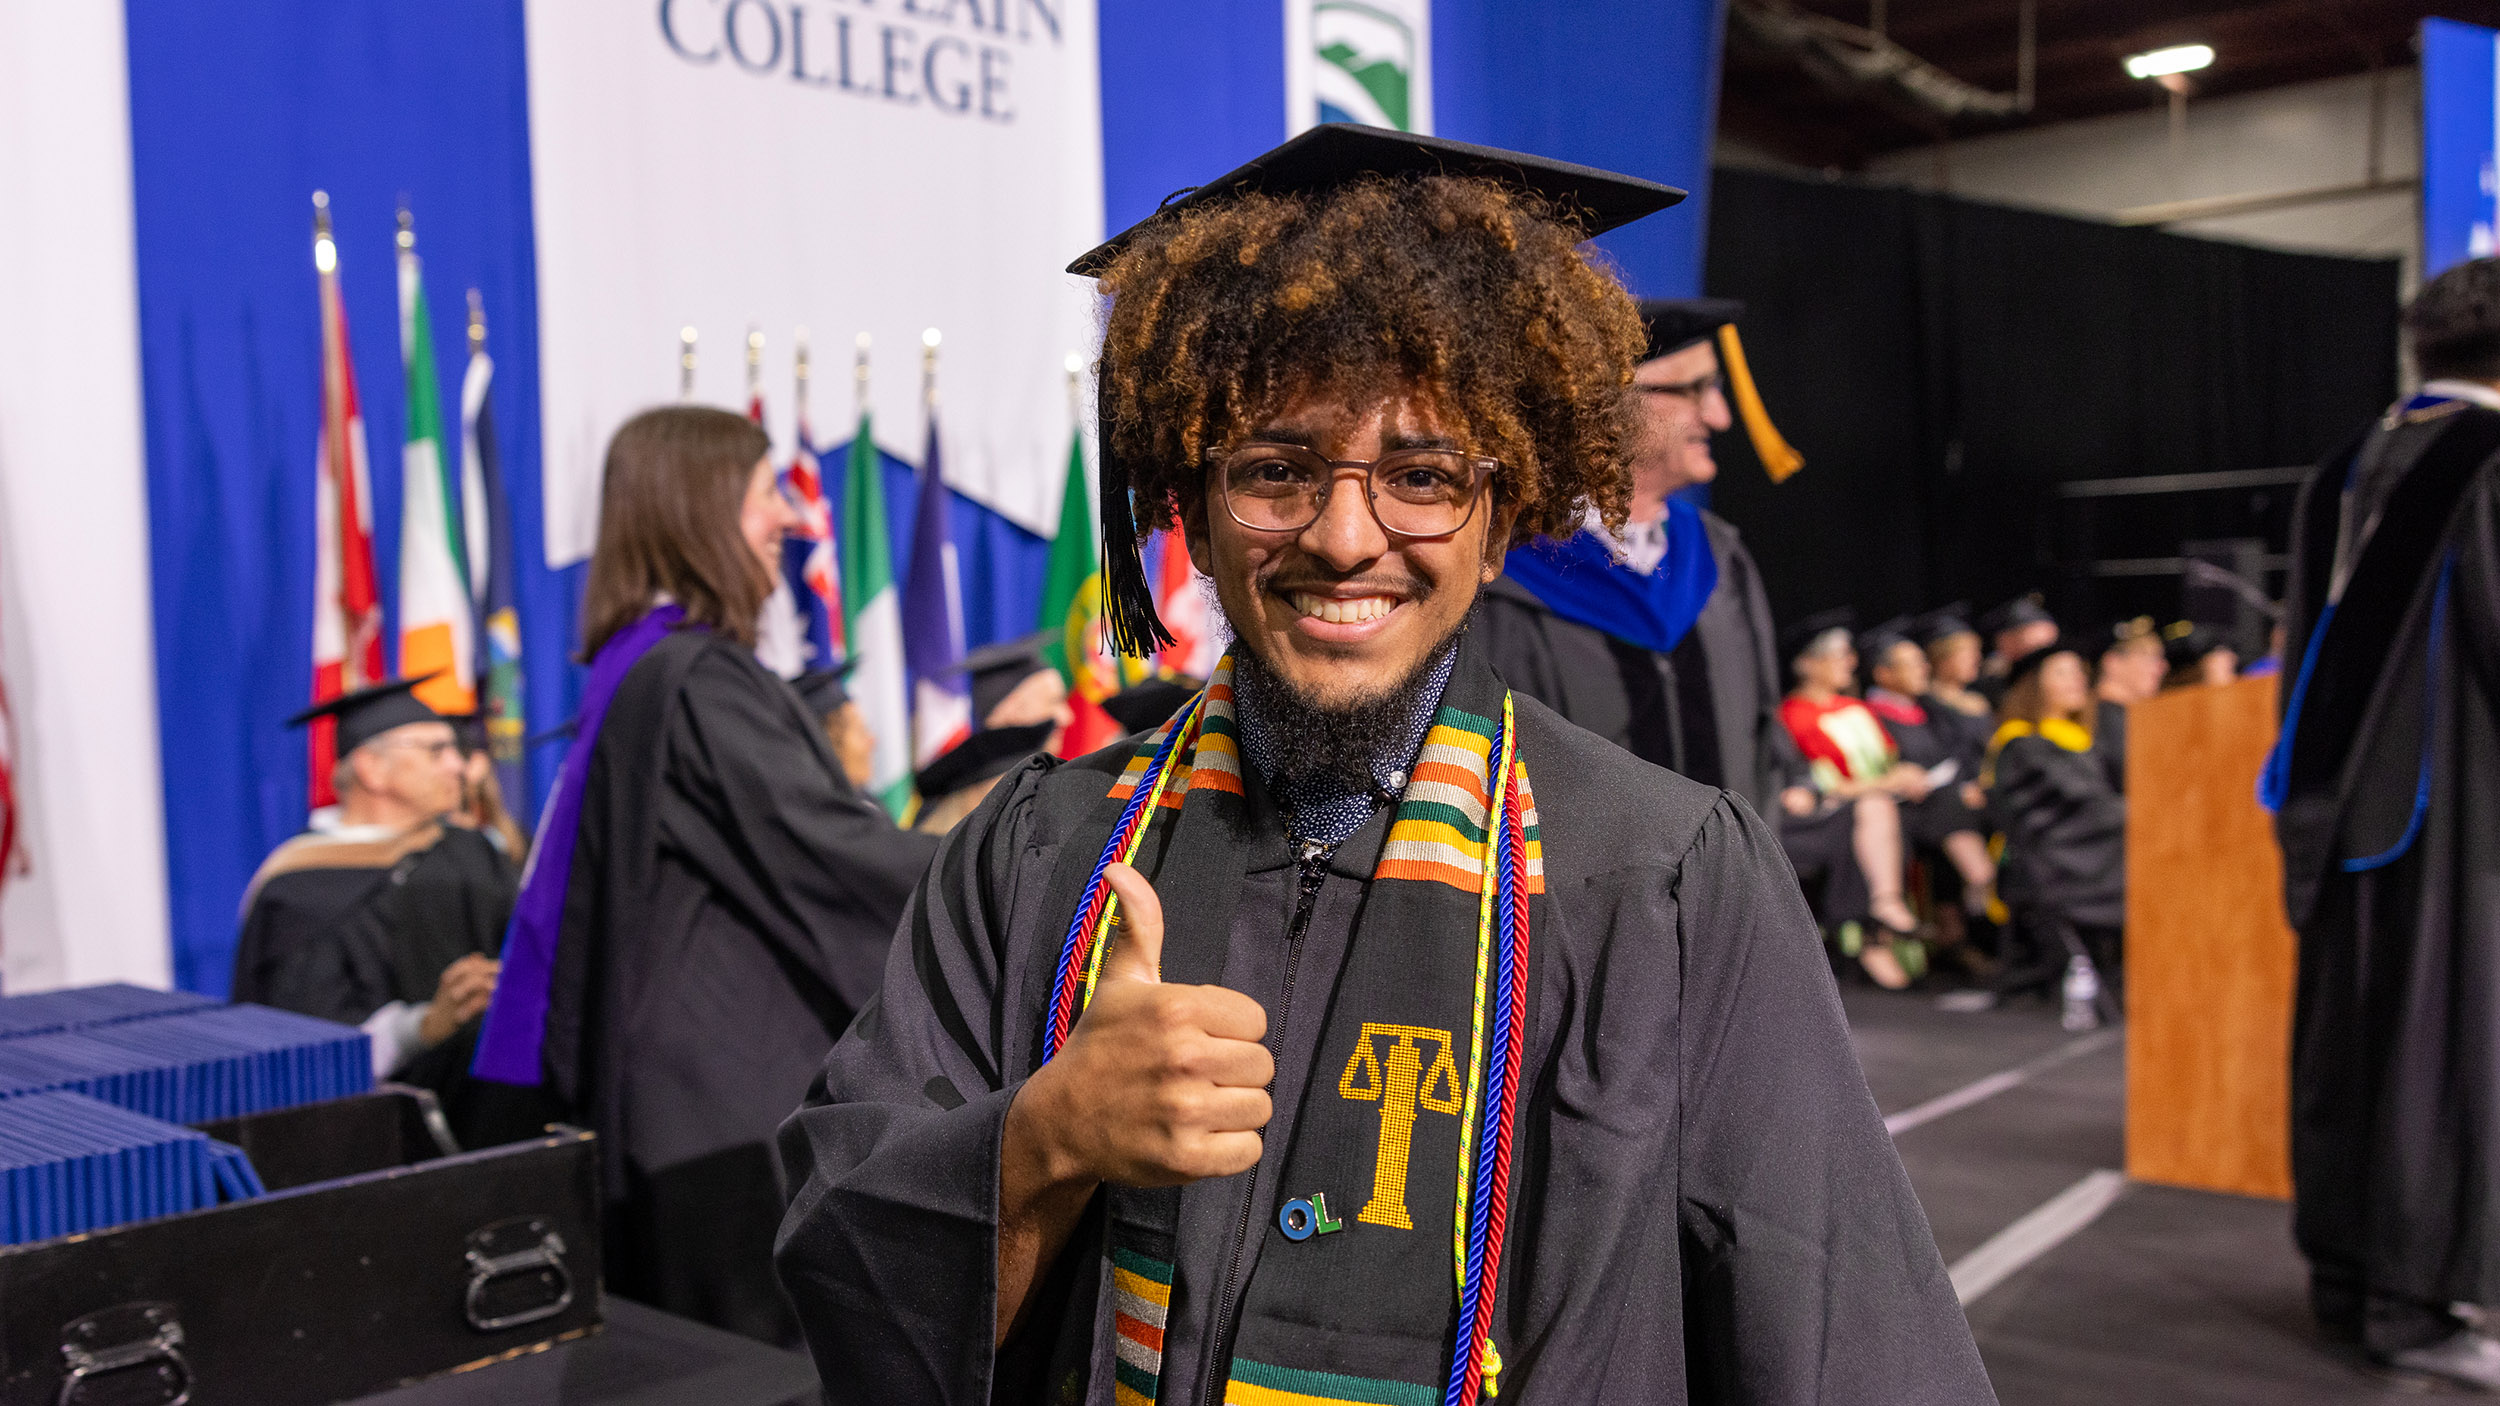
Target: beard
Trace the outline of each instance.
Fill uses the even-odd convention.
[[[1395,683],[1368,694],[1324,704],[1307,696],[1266,665],[1244,639],[1236,652],[1233,686],[1238,703],[1277,744],[1261,749],[1271,753],[1275,773],[1267,778],[1272,787],[1290,790],[1308,782],[1379,795],[1381,762],[1401,764],[1416,739],[1415,700],[1454,650],[1474,617],[1471,609]]]

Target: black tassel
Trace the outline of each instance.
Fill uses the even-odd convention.
[[[1100,462],[1099,507],[1103,580],[1102,607],[1108,641],[1117,653],[1144,659],[1176,641],[1159,617],[1142,560],[1131,500],[1130,477],[1123,459],[1113,448],[1108,428],[1098,428]],[[1098,366],[1097,406],[1104,402],[1103,370]]]

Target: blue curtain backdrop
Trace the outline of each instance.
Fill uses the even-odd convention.
[[[1431,14],[1435,127],[1442,136],[1519,149],[1663,181],[1691,191],[1687,203],[1600,240],[1641,296],[1682,297],[1698,294],[1717,92],[1721,7],[1717,0],[1579,0],[1567,6],[1530,6],[1514,0],[1435,0]],[[1180,6],[1154,0],[1099,0],[1106,229],[1119,230],[1151,213],[1167,195],[1221,174],[1282,141],[1286,133],[1283,8],[1272,0],[1211,0]]]
[[[465,289],[481,288],[496,368],[494,400],[520,560],[516,579],[532,732],[553,729],[574,706],[574,680],[562,657],[574,638],[578,572],[549,573],[542,554],[532,209],[521,7],[506,0],[437,0],[418,6],[343,5],[283,0],[243,6],[128,0],[127,21],[152,566],[175,978],[184,987],[218,995],[228,990],[237,901],[262,856],[302,825],[307,791],[305,740],[280,722],[309,699],[315,450],[320,406],[318,298],[310,254],[311,191],[331,194],[347,315],[372,456],[376,561],[388,598],[395,596],[403,413],[392,237],[400,197],[415,210],[446,397],[455,397],[465,357]],[[540,794],[556,758],[536,758]]]

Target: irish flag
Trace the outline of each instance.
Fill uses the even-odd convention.
[[[337,257],[326,193],[315,192],[315,253],[321,322],[323,419],[317,443],[315,584],[312,701],[318,703],[379,681],[384,673],[381,606],[371,547],[371,502],[367,442],[348,345],[344,312],[336,275]],[[316,809],[336,803],[333,787],[335,719],[319,718],[310,725],[310,805]]]
[[[892,813],[901,814],[912,789],[911,741],[905,690],[905,661],[898,592],[892,569],[892,552],[881,461],[872,436],[870,415],[863,410],[847,456],[838,558],[845,638],[855,667],[846,684],[874,737],[870,790]]]
[[[406,380],[406,430],[403,448],[403,491],[400,566],[400,665],[403,677],[433,676],[415,690],[417,698],[445,715],[467,715],[476,709],[473,605],[463,547],[464,525],[454,507],[429,314],[412,225],[404,209],[398,236],[398,294],[401,348]]]

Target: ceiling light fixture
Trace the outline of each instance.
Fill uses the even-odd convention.
[[[2131,55],[2123,60],[2124,69],[2131,78],[2140,79],[2154,78],[2200,70],[2211,65],[2216,57],[2212,46],[2201,44],[2184,44]]]

